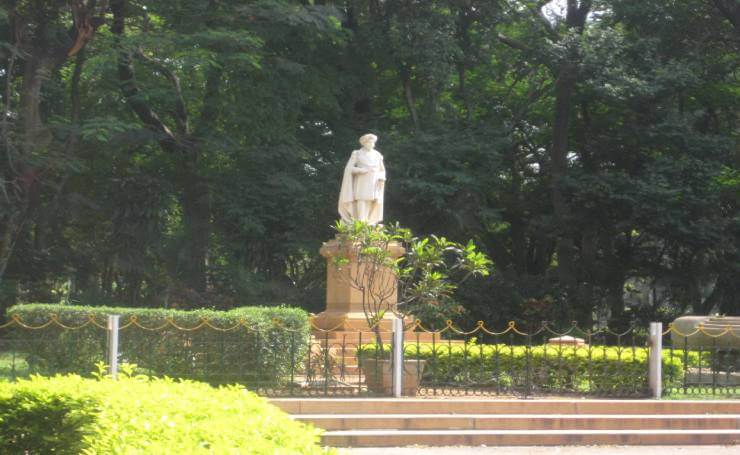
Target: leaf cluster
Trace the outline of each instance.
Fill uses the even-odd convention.
[[[426,360],[422,382],[435,386],[474,386],[497,387],[506,389],[523,387],[530,381],[538,390],[559,393],[574,392],[600,394],[642,395],[647,393],[647,375],[648,349],[592,345],[585,347],[575,347],[552,345],[529,346],[502,344],[481,344],[472,340],[464,344],[455,344],[442,341],[438,343],[409,343],[404,346],[404,358]],[[667,387],[681,384],[684,372],[683,353],[663,351],[663,380]],[[707,353],[688,351],[685,357],[691,366],[697,365],[700,358],[707,358]],[[378,349],[377,345],[369,344],[362,347],[359,355],[365,358],[374,358]]]
[[[117,380],[104,377],[94,380],[72,375],[47,378],[37,376],[12,383],[0,382],[0,449],[3,453],[60,454],[129,453],[250,453],[270,455],[277,453],[313,454],[326,453],[318,444],[319,430],[297,422],[259,397],[237,385],[214,388],[200,382],[123,375]]]
[[[487,276],[490,272],[491,262],[485,254],[479,251],[472,240],[465,244],[458,243],[439,236],[415,237],[411,231],[397,224],[385,225],[373,225],[360,221],[346,222],[338,221],[334,227],[340,240],[339,255],[334,258],[334,266],[338,267],[349,284],[362,292],[365,314],[372,327],[388,310],[403,315],[428,305],[434,305],[451,298],[458,285],[472,276]]]

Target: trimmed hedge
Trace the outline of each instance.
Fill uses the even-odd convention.
[[[404,356],[408,359],[424,359],[426,363],[421,383],[422,387],[467,387],[512,390],[528,387],[535,391],[565,393],[573,392],[609,395],[643,395],[647,393],[648,350],[644,348],[594,346],[590,348],[565,346],[542,345],[534,346],[527,353],[527,346],[487,345],[472,343],[464,344],[408,344],[404,346]],[[671,379],[672,383],[680,383],[683,373],[683,364],[677,354],[672,357],[664,350],[663,375],[666,383]],[[377,346],[369,344],[362,346],[360,357],[373,358],[378,355]],[[391,346],[387,346],[383,348],[387,354]]]
[[[318,446],[319,431],[294,420],[261,398],[239,386],[212,387],[204,383],[142,377],[121,377],[117,382],[105,377],[97,380],[70,375],[45,378],[38,376],[15,382],[0,382],[0,453],[9,454],[161,454],[170,453],[193,454],[199,453],[210,454],[244,453],[257,454],[309,454],[328,453]]]
[[[281,307],[244,307],[228,311],[198,310],[190,311],[159,309],[71,306],[51,304],[29,304],[13,306],[8,311],[9,316],[17,315],[24,324],[35,326],[48,322],[52,314],[65,326],[76,327],[84,325],[92,315],[97,323],[105,327],[107,315],[120,314],[119,350],[121,362],[134,363],[146,374],[203,380],[215,384],[239,382],[254,387],[269,387],[285,383],[307,350],[309,331],[308,313],[300,309]],[[69,329],[53,323],[44,329],[36,330],[14,327],[7,333],[5,346],[12,344],[16,350],[24,354],[30,372],[45,374],[70,373],[88,375],[96,369],[96,363],[105,359],[106,341],[106,330],[91,324],[79,329]],[[196,330],[190,330],[204,322],[227,331],[223,331],[204,326]],[[133,316],[136,324],[131,324]]]

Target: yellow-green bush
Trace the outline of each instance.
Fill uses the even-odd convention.
[[[202,310],[190,311],[163,309],[73,306],[53,304],[25,304],[11,307],[7,313],[32,326],[39,326],[47,323],[54,314],[59,324],[51,324],[40,331],[13,326],[3,331],[10,347],[23,355],[30,372],[48,375],[59,373],[85,374],[95,369],[95,363],[105,358],[106,333],[104,329],[88,322],[91,316],[100,325],[105,326],[107,315],[120,314],[119,353],[123,362],[135,363],[144,371],[153,375],[203,380],[213,384],[242,383],[252,388],[285,385],[296,365],[300,363],[307,349],[309,329],[308,315],[303,309],[282,307],[243,307],[228,311]],[[203,324],[203,320],[223,331],[204,326],[196,330],[188,330]],[[59,325],[70,327],[87,326],[77,329],[67,329]]]
[[[311,454],[326,453],[318,446],[319,430],[295,421],[263,399],[239,386],[226,386],[215,388],[204,383],[142,377],[123,377],[116,381],[106,378],[98,380],[69,375],[46,378],[38,376],[15,382],[0,382],[0,453],[7,454],[199,454]]]
[[[497,344],[479,344],[472,342],[465,344],[442,343],[433,345],[429,343],[405,344],[404,355],[406,359],[422,359],[426,361],[421,385],[490,387],[504,390],[528,388],[544,392],[566,393],[571,392],[600,394],[639,395],[648,393],[647,372],[648,349],[644,348],[601,346],[580,347],[549,345],[528,346]],[[663,380],[676,383],[682,379],[683,365],[677,353],[672,357],[668,351],[663,351]],[[360,353],[361,358],[372,358],[378,354],[376,345],[364,345]],[[385,346],[384,351],[388,353],[391,346]]]

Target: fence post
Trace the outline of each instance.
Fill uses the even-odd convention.
[[[119,330],[119,325],[120,315],[108,315],[107,322],[107,353],[109,368],[109,374],[113,379],[117,379],[118,364]]]
[[[403,319],[399,317],[393,318],[393,396],[398,398],[402,396],[403,373]]]
[[[661,398],[662,394],[662,386],[661,382],[662,368],[662,323],[658,322],[651,322],[649,328],[649,385],[653,398]]]

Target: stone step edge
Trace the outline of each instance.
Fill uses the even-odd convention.
[[[379,398],[279,398],[268,399],[270,403],[293,415],[342,413],[359,415],[418,414],[452,415],[467,414],[487,414],[491,415],[506,414],[569,414],[573,415],[592,414],[707,414],[720,415],[740,413],[740,400],[564,400],[542,399],[524,400],[513,398],[505,399],[483,399],[477,397],[449,399],[444,398],[401,398],[397,399]]]
[[[434,430],[383,431],[361,430],[350,430],[348,431],[326,431],[322,437],[322,443],[329,446],[346,447],[442,446],[557,446],[568,445],[575,446],[612,445],[735,445],[740,442],[740,430],[456,430],[452,431]]]
[[[602,430],[591,430],[587,429],[579,430],[570,429],[540,430],[386,430],[342,430],[324,431],[322,436],[419,436],[470,435],[530,435],[534,436],[545,435],[620,435],[624,434],[637,435],[657,434],[668,435],[682,435],[691,434],[695,435],[710,434],[723,434],[740,436],[740,429],[692,429],[688,430],[682,429],[675,430],[655,429]]]
[[[348,399],[340,397],[336,398],[330,397],[283,397],[269,398],[269,401],[282,402],[298,402],[302,401],[311,402],[329,402],[336,403],[340,402],[353,403],[398,403],[402,404],[415,403],[443,403],[447,404],[458,403],[490,403],[494,404],[503,403],[508,404],[512,403],[523,404],[533,403],[564,404],[587,404],[591,403],[602,404],[702,404],[740,404],[740,399],[736,400],[721,399],[717,400],[671,400],[649,399],[611,399],[607,398],[601,399],[596,398],[590,399],[572,399],[568,398],[562,399],[545,398],[519,399],[489,399],[478,396],[468,397],[441,397],[437,399],[431,398],[413,398],[361,397]]]
[[[325,403],[335,406],[339,404],[355,407],[366,405],[381,406],[405,406],[425,403],[423,406],[442,405],[446,408],[453,405],[464,405],[474,404],[478,405],[503,406],[515,404],[522,407],[533,406],[551,405],[560,407],[565,406],[569,407],[582,405],[589,406],[595,405],[636,406],[642,407],[649,406],[671,407],[696,406],[703,409],[715,406],[726,407],[737,407],[740,411],[740,399],[700,400],[670,400],[636,399],[549,399],[487,398],[478,396],[460,397],[451,398],[442,395],[438,397],[416,398],[409,397],[399,398],[381,398],[359,397],[352,398],[338,397],[299,397],[269,398],[268,401],[277,404],[300,404],[304,402],[311,405]],[[440,412],[446,414],[452,412],[443,410]]]
[[[292,414],[291,417],[296,420],[311,419],[408,419],[458,419],[462,418],[477,419],[519,419],[523,420],[534,419],[609,419],[725,419],[738,419],[740,425],[740,414]]]

